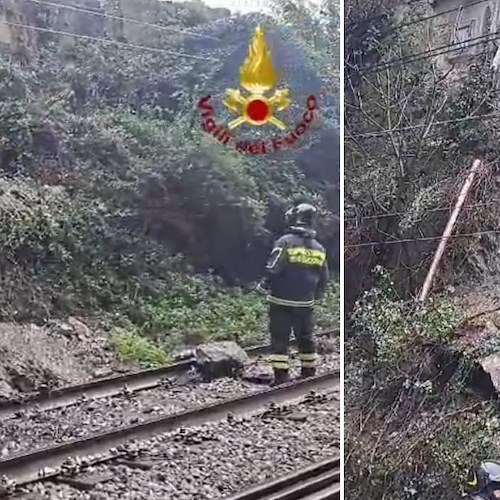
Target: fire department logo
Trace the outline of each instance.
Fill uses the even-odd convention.
[[[277,86],[277,74],[272,61],[270,50],[266,42],[262,27],[257,27],[252,41],[250,45],[248,57],[240,68],[240,86],[250,94],[246,98],[239,90],[227,89],[224,104],[229,110],[240,116],[229,123],[227,127],[231,130],[246,122],[255,126],[261,126],[270,123],[283,131],[288,127],[274,115],[274,111],[281,111],[289,107],[291,103],[288,88],[275,91],[271,97],[267,98],[264,94]]]
[[[316,98],[313,94],[307,97],[306,108],[301,120],[297,125],[290,127],[278,114],[292,106],[289,87],[278,88],[278,75],[273,63],[270,49],[266,41],[263,28],[259,26],[255,29],[253,37],[249,46],[248,55],[241,66],[239,72],[240,89],[227,89],[222,100],[224,106],[234,117],[224,126],[215,121],[215,109],[211,102],[212,96],[207,96],[200,99],[198,105],[202,112],[202,126],[204,130],[223,144],[234,148],[238,153],[263,154],[288,148],[296,147],[301,137],[312,127],[319,112]],[[235,137],[232,132],[244,124],[257,127],[268,125],[275,129],[286,132],[282,135],[275,135],[267,139],[251,140]]]

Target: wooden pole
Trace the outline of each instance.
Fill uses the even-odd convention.
[[[440,241],[439,245],[437,249],[432,263],[427,275],[419,297],[419,301],[424,302],[431,288],[438,266],[443,255],[448,241],[453,231],[456,222],[467,195],[472,185],[475,176],[482,165],[481,160],[475,159],[468,176],[462,188],[453,211],[449,219]]]

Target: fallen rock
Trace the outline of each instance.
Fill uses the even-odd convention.
[[[285,418],[289,418],[287,419],[298,422],[304,422],[307,420],[308,416],[308,414],[304,412],[295,412],[293,413],[292,413]]]
[[[36,383],[34,379],[26,374],[17,374],[12,376],[11,383],[12,387],[16,388],[19,392],[33,392],[36,388]]]
[[[269,385],[273,379],[273,372],[271,367],[269,363],[254,363],[256,362],[246,365],[241,375],[242,379],[248,382],[255,384]]]
[[[66,321],[62,321],[56,320],[51,322],[52,332],[53,330],[56,334],[64,336],[70,339],[75,338],[82,341],[89,339],[92,336],[89,327],[79,320],[73,317],[69,317]]]
[[[92,338],[92,333],[89,327],[84,323],[78,319],[73,317],[69,317],[67,321],[70,326],[72,327],[74,332],[79,340],[86,340]]]
[[[233,377],[241,373],[250,360],[246,352],[233,341],[218,342],[203,344],[196,348],[195,353],[196,364],[199,371],[205,380],[210,380],[225,377]]]
[[[9,400],[13,393],[13,391],[11,387],[6,381],[2,380],[0,380],[0,401],[3,400]]]
[[[106,367],[99,367],[93,370],[92,373],[92,377],[95,379],[100,379],[110,377],[114,374],[114,371],[109,367],[104,366]]]
[[[70,338],[74,335],[74,331],[72,326],[69,323],[60,321],[51,321],[49,324],[51,328],[51,331],[55,333],[56,335],[63,336],[69,338]]]
[[[180,362],[185,361],[191,359],[195,357],[195,351],[191,348],[181,348],[174,350],[171,356],[174,362]]]

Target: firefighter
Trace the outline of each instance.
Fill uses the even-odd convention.
[[[315,302],[324,296],[328,275],[326,252],[322,245],[316,240],[316,233],[313,229],[317,212],[315,207],[306,203],[301,203],[285,213],[289,230],[276,241],[267,264],[265,275],[257,287],[258,291],[266,294],[269,305],[269,324],[272,353],[270,359],[274,374],[273,386],[289,382],[289,346],[290,334],[293,329],[297,343],[301,365],[301,378],[315,376],[317,356],[313,334],[313,310]]]
[[[469,498],[476,500],[491,500],[500,499],[500,462],[493,460],[489,460],[481,463],[479,467],[469,473],[469,477],[467,482],[466,491],[469,494]]]

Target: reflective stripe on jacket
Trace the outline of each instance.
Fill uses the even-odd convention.
[[[316,240],[314,231],[302,228],[291,228],[289,232],[276,241],[266,267],[266,273],[261,290],[265,287],[269,293],[268,301],[274,304],[292,307],[312,307],[316,300],[323,296],[328,278],[327,256],[324,247]]]

